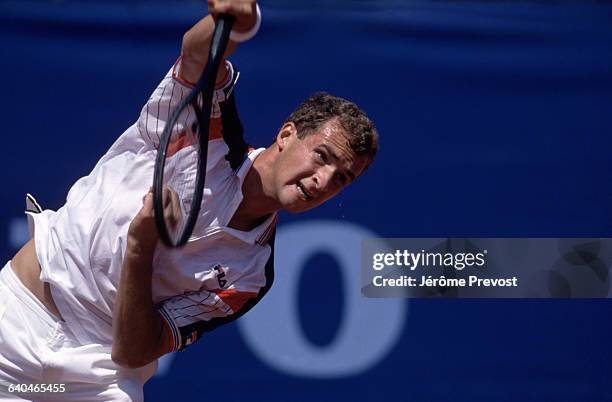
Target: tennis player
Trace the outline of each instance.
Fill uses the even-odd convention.
[[[68,193],[66,204],[57,211],[44,210],[28,195],[28,216],[34,236],[0,272],[0,379],[5,384],[0,399],[83,401],[142,401],[144,383],[154,374],[159,356],[187,348],[207,332],[244,314],[264,296],[273,280],[273,240],[278,211],[302,212],[324,203],[354,181],[371,163],[377,151],[377,133],[372,123],[354,103],[323,93],[315,94],[300,105],[282,125],[269,148],[242,149],[240,141],[230,145],[223,137],[224,131],[236,125],[234,90],[239,74],[231,63],[225,59],[218,75],[211,120],[206,185],[202,207],[193,235],[185,247],[173,250],[160,244],[154,220],[150,188],[160,135],[167,117],[203,71],[216,15],[227,12],[236,18],[227,55],[240,43],[251,38],[258,30],[262,16],[254,0],[209,0],[210,15],[200,21],[184,35],[180,57],[150,97],[135,124],[127,129],[103,156],[89,175],[78,180]],[[181,134],[169,146],[177,156],[191,145]],[[183,121],[183,135],[193,128],[194,116]],[[237,146],[241,154],[235,159]]]

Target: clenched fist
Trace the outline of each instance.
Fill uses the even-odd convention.
[[[155,222],[153,202],[153,192],[150,190],[143,198],[143,203],[142,207],[130,224],[128,231],[128,247],[140,250],[153,250],[155,247],[159,238]],[[178,230],[177,229],[182,220],[182,216],[179,199],[177,193],[168,187],[164,187],[162,197],[163,202],[164,218],[170,231]]]
[[[221,13],[230,14],[236,18],[232,30],[238,32],[247,32],[256,24],[256,0],[208,0],[208,8],[209,12],[214,18]]]

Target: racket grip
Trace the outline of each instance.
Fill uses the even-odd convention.
[[[211,42],[209,54],[209,60],[211,60],[214,65],[218,65],[227,47],[232,27],[236,18],[228,14],[221,14],[217,16],[215,28]]]

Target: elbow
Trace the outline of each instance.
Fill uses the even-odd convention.
[[[189,30],[183,35],[181,49],[181,57],[183,60],[192,57],[192,37],[191,30]]]
[[[140,368],[152,362],[155,359],[149,359],[143,356],[139,356],[132,354],[126,353],[122,353],[117,351],[113,348],[111,355],[111,359],[118,365],[123,368],[134,369]]]

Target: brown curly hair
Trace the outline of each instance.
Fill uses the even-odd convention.
[[[284,123],[293,122],[297,129],[297,136],[301,139],[311,133],[330,120],[337,119],[341,126],[349,135],[349,144],[354,153],[359,156],[367,156],[369,160],[368,165],[372,163],[378,150],[378,133],[373,123],[359,107],[354,103],[342,98],[334,96],[324,92],[317,92],[303,102],[288,116]]]

